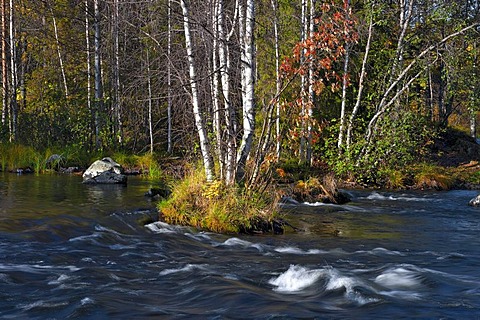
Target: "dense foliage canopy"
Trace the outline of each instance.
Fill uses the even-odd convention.
[[[372,170],[403,166],[417,159],[439,129],[452,125],[465,130],[475,137],[480,106],[479,33],[480,4],[478,0],[208,0],[171,1],[167,0],[135,1],[109,0],[1,0],[2,58],[2,119],[0,125],[0,140],[43,148],[68,146],[84,150],[115,150],[168,152],[183,155],[201,155],[212,175],[254,183],[273,161],[290,159],[309,164],[327,162],[340,174],[354,173],[369,180]],[[247,160],[254,164],[249,172],[244,173]]]

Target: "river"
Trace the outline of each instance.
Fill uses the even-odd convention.
[[[476,195],[477,191],[415,192],[350,191],[354,201],[343,206],[315,204],[286,205],[282,208],[291,223],[302,230],[274,236],[230,236],[204,232],[157,222],[143,224],[156,215],[153,203],[143,196],[153,183],[138,177],[130,177],[128,186],[89,186],[81,184],[81,177],[57,175],[20,175],[0,173],[0,319],[401,319],[480,319],[480,209],[467,206],[468,201]]]

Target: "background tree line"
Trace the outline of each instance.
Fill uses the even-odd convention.
[[[339,173],[402,166],[416,159],[438,129],[450,125],[468,130],[470,135],[476,136],[479,105],[479,0],[300,0],[296,1],[276,0],[152,0],[146,1],[98,0],[1,0],[2,108],[0,139],[41,148],[68,146],[84,150],[125,150],[133,152],[170,152],[187,155],[203,155],[204,163],[216,175],[230,181],[245,178],[242,167],[249,161],[256,163],[257,171],[280,158],[310,164],[326,160]],[[249,172],[249,179],[256,180],[259,172]]]

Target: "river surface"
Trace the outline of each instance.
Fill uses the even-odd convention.
[[[232,236],[201,232],[192,229],[155,222],[143,225],[155,215],[154,204],[142,195],[153,185],[149,181],[130,176],[128,186],[89,186],[81,184],[81,177],[56,175],[20,175],[0,173],[0,319],[406,319],[480,319],[480,209],[467,206],[468,201],[476,195],[477,191],[415,192],[352,191],[353,202],[342,206],[313,204],[285,205],[283,209],[291,223],[303,230],[278,236]]]

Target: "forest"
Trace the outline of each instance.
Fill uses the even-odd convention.
[[[158,159],[174,157],[201,164],[206,180],[217,185],[240,186],[244,190],[261,189],[273,179],[279,180],[309,168],[325,168],[342,180],[396,187],[403,186],[408,175],[405,169],[428,161],[427,156],[437,137],[462,132],[476,140],[480,99],[479,76],[480,8],[478,0],[177,0],[124,1],[120,0],[1,0],[2,112],[0,131],[3,171],[8,167],[7,152],[14,146],[22,145],[44,153],[53,150],[66,156],[90,159],[100,154],[149,154]]]

